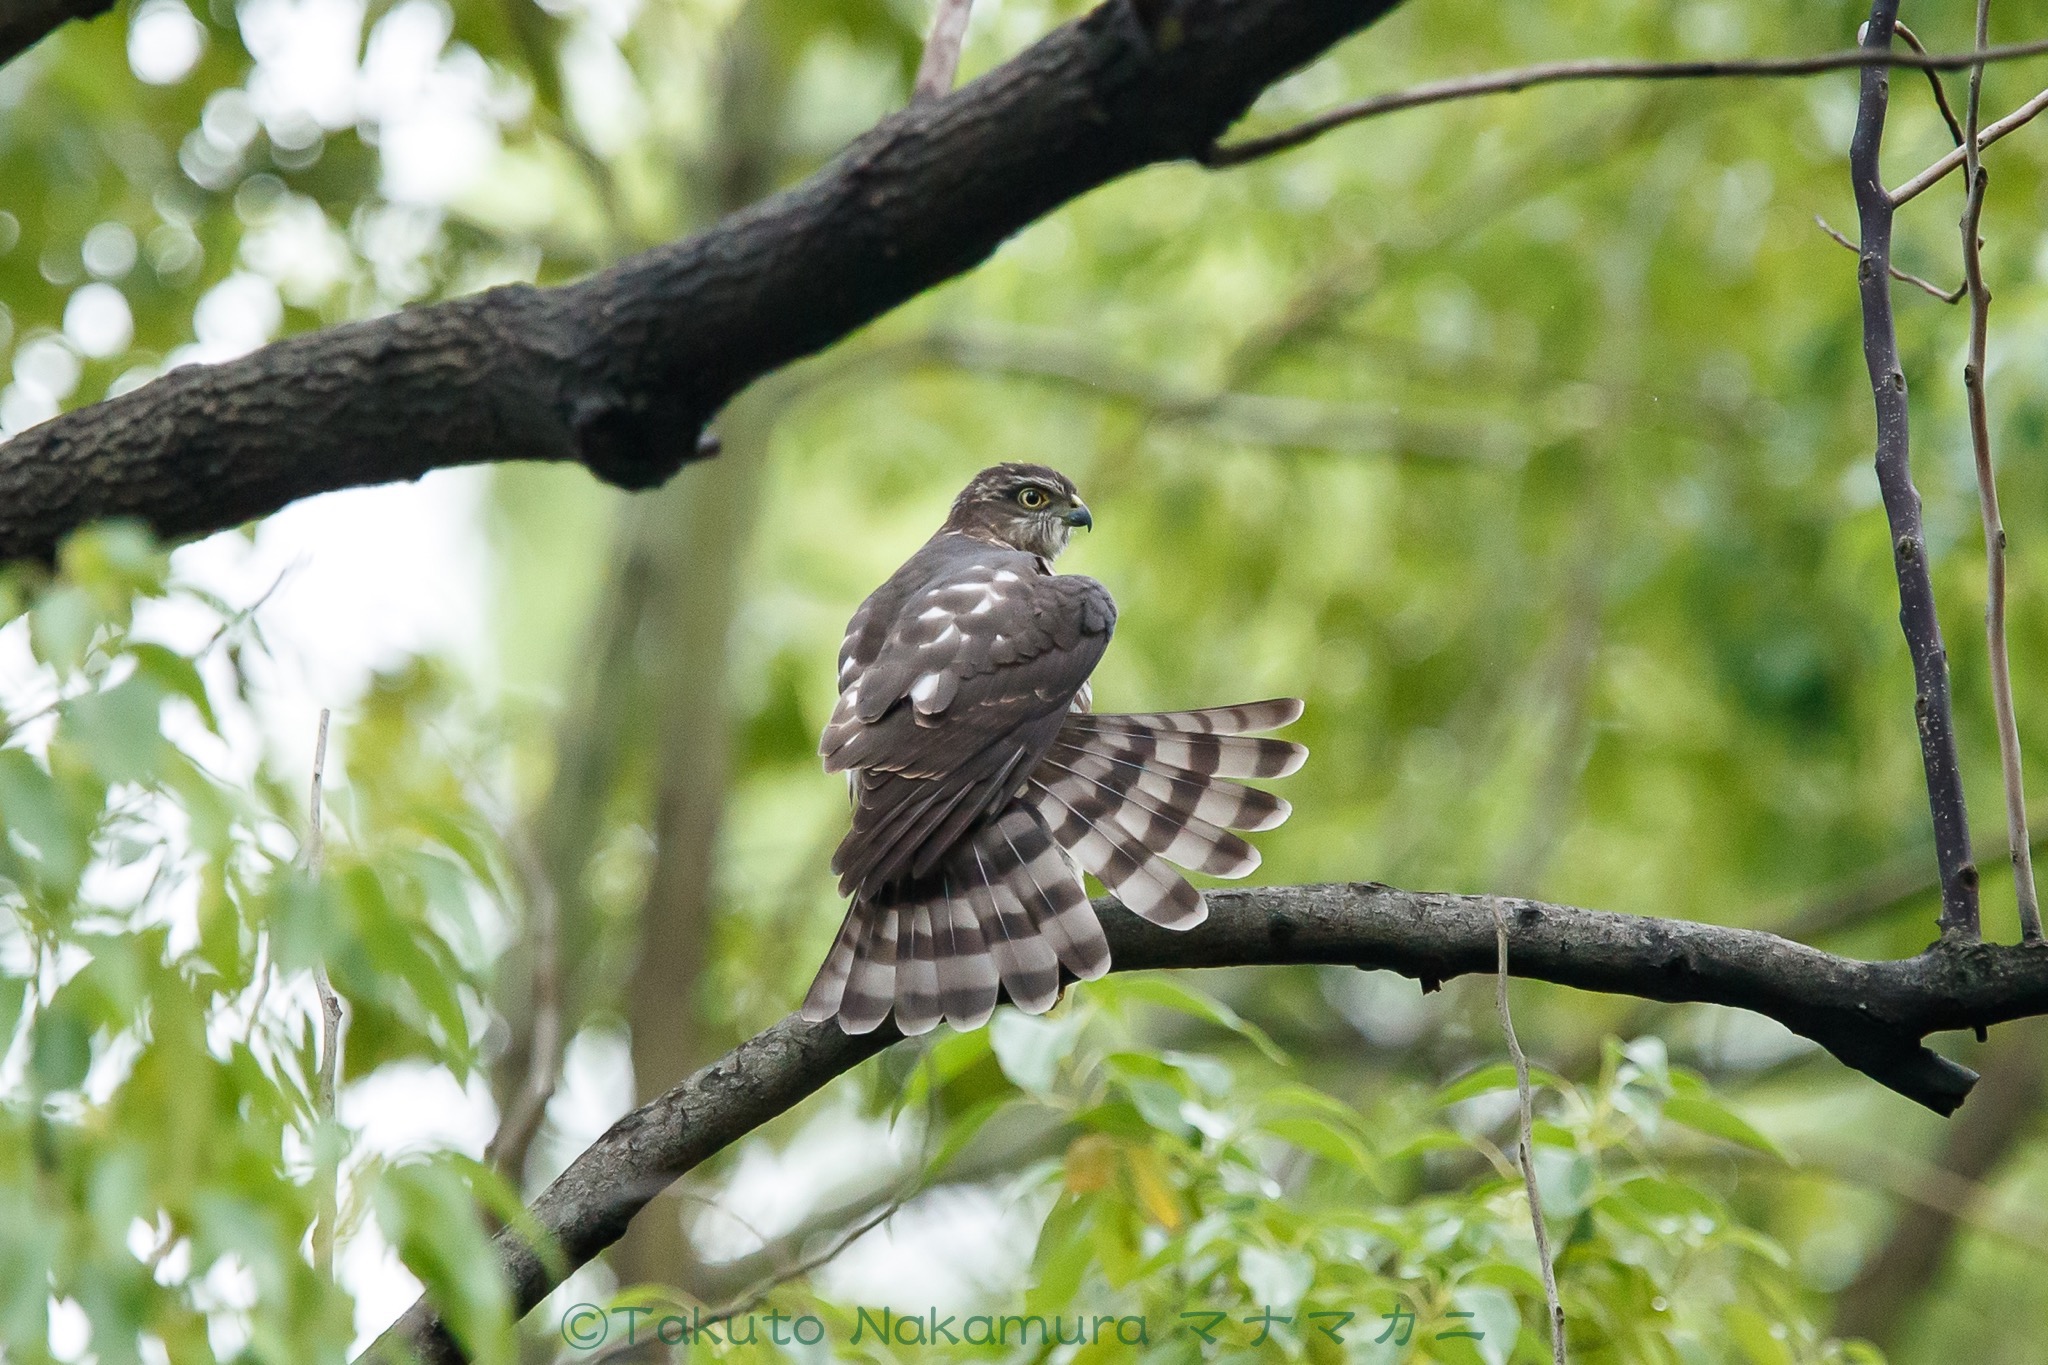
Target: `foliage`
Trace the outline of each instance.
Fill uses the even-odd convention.
[[[309,971],[324,966],[350,1003],[349,1074],[412,1059],[467,1069],[483,983],[471,901],[493,881],[493,842],[448,774],[417,754],[419,710],[434,708],[425,674],[381,680],[348,737],[354,780],[343,829],[317,882],[296,859],[301,801],[267,768],[234,782],[214,771],[247,684],[243,662],[262,640],[252,618],[177,582],[162,551],[134,527],[114,523],[69,540],[53,575],[16,567],[4,587],[48,693],[42,704],[7,716],[0,762],[0,900],[9,910],[0,944],[0,1020],[12,1041],[0,1125],[7,1268],[0,1336],[11,1358],[35,1359],[76,1328],[51,1322],[81,1316],[100,1359],[131,1358],[146,1337],[182,1361],[251,1351],[268,1359],[327,1359],[352,1332],[350,1301],[302,1258],[322,1173],[347,1162],[351,1227],[372,1216],[415,1263],[442,1266],[457,1321],[474,1340],[508,1350],[502,1284],[479,1274],[482,1230],[471,1186],[496,1177],[442,1157],[396,1165],[349,1157],[347,1134],[316,1106],[317,1028]],[[175,613],[208,626],[201,647],[184,653],[153,639],[138,618]]]

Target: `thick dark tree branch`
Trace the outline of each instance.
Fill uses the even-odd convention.
[[[1915,706],[1942,886],[1942,934],[1974,939],[1979,935],[1978,889],[1954,732],[1947,663],[1938,620],[1921,519],[1920,499],[1911,477],[1906,381],[1899,356],[1891,301],[1890,266],[1894,203],[1882,182],[1880,153],[1888,104],[1890,72],[1884,66],[1866,66],[1862,72],[1858,116],[1850,152],[1850,171],[1860,222],[1859,286],[1863,323],[1863,347],[1876,411],[1876,474],[1889,523],[1901,603],[1900,620],[1913,662],[1917,692]],[[1863,39],[1866,48],[1881,51],[1890,48],[1899,0],[1873,0]]]
[[[1148,29],[1130,0],[1112,0],[958,91],[892,115],[810,179],[687,240],[652,250],[578,283],[548,290],[515,286],[288,339],[224,365],[183,367],[131,393],[47,421],[0,447],[0,557],[47,556],[64,533],[98,517],[136,516],[171,537],[217,530],[326,489],[412,478],[441,466],[514,459],[575,461],[629,489],[657,485],[697,452],[699,432],[726,401],[755,378],[830,344],[899,303],[985,259],[1007,236],[1076,196],[1150,163],[1189,157],[1210,146],[1267,86],[1389,10],[1398,0],[1174,0],[1157,29]]]
[[[1743,1007],[1775,1019],[1886,1086],[1946,1115],[1963,1102],[1975,1073],[1926,1049],[1924,1036],[2048,1013],[2048,948],[1945,940],[1916,958],[1882,963],[1842,958],[1759,931],[1486,897],[1409,892],[1367,883],[1209,892],[1209,921],[1189,933],[1168,933],[1102,902],[1116,970],[1327,963],[1395,970],[1432,986],[1460,974],[1493,972],[1497,964],[1496,904],[1505,912],[1514,974],[1592,991]],[[897,1040],[891,1027],[857,1039],[789,1017],[615,1124],[533,1203],[534,1220],[558,1240],[561,1257],[554,1269],[509,1231],[499,1236],[501,1259],[521,1312],[539,1303],[564,1276],[618,1239],[634,1214],[673,1180]],[[423,1299],[372,1346],[371,1356],[397,1360],[410,1349],[432,1363],[462,1358]]]
[[[66,22],[93,18],[113,8],[114,0],[7,0],[0,7],[0,65],[9,62]]]

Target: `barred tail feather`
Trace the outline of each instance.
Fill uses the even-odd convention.
[[[1252,734],[1283,728],[1300,718],[1305,706],[1300,699],[1282,698],[1231,706],[1172,712],[1090,714],[1085,718],[1090,727],[1103,731],[1200,733],[1226,735]]]
[[[1130,784],[1094,776],[1050,757],[1042,762],[1034,778],[1094,825],[1110,819],[1148,850],[1183,868],[1222,878],[1244,877],[1257,868],[1261,859],[1256,849],[1241,838],[1187,810],[1174,809],[1133,789]]]
[[[937,950],[932,920],[932,905],[928,902],[921,902],[902,913],[912,931],[899,945],[896,981],[896,1019],[900,1031],[907,1036],[921,1035],[936,1027],[943,1013],[936,956]]]
[[[1061,850],[1040,815],[1030,806],[1014,805],[995,823],[995,831],[1018,866],[1019,874],[1009,878],[1035,928],[1050,945],[1062,966],[1079,980],[1095,980],[1107,972],[1111,961],[1107,941],[1073,864]]]
[[[898,909],[869,907],[864,930],[837,1014],[845,1033],[857,1035],[874,1031],[889,1014],[895,999],[896,956],[899,937],[899,914]]]
[[[1247,736],[1159,731],[1093,729],[1086,724],[1087,717],[1070,717],[1060,730],[1063,742],[1128,759],[1149,767],[1163,767],[1202,777],[1269,778],[1285,776],[1297,771],[1307,757],[1306,747],[1289,741]]]
[[[834,866],[853,893],[853,903],[801,1008],[802,1018],[815,1022],[835,1017],[848,1034],[870,1033],[892,1014],[907,1036],[928,1032],[942,1019],[963,1031],[986,1024],[1001,992],[1026,1013],[1043,1013],[1058,999],[1062,970],[1080,980],[1095,979],[1111,966],[1108,945],[1078,871],[1093,873],[1128,909],[1165,928],[1188,929],[1207,918],[1205,899],[1170,863],[1219,877],[1245,876],[1259,865],[1259,852],[1233,831],[1275,828],[1292,813],[1285,799],[1227,779],[1285,776],[1302,766],[1307,750],[1297,743],[1255,736],[1299,718],[1301,702],[1279,699],[1205,710],[1117,715],[1070,714],[1007,808],[937,846],[953,845],[933,868],[902,877],[898,865]],[[929,796],[891,811],[881,830],[895,839],[948,818]]]
[[[1046,760],[1142,793],[1170,809],[1186,811],[1214,825],[1233,830],[1262,831],[1277,827],[1291,815],[1291,803],[1271,793],[1219,778],[1191,774],[1164,767],[1150,767],[1107,749],[1090,747],[1089,736],[1065,736],[1050,751]]]
[[[800,1009],[800,1017],[808,1022],[817,1023],[831,1018],[838,1012],[867,920],[862,907],[857,903],[849,908],[832,947],[820,968]]]
[[[1059,986],[1059,960],[1048,942],[1034,928],[1020,898],[1005,876],[992,873],[990,863],[995,861],[998,872],[1014,871],[991,857],[978,837],[969,847],[969,861],[976,879],[969,891],[997,969],[1012,1003],[1027,1015],[1045,1013],[1057,999]]]
[[[935,926],[941,921],[946,927],[938,931],[939,955],[937,966],[942,1010],[947,1021],[957,1030],[972,1030],[987,1022],[996,1004],[1001,980],[969,899],[964,896],[954,896],[947,878],[947,894],[933,905]]]
[[[1026,800],[1033,800],[1059,843],[1085,868],[1094,874],[1126,907],[1147,920],[1170,929],[1189,929],[1205,920],[1208,908],[1199,891],[1111,820],[1096,825],[1062,798],[1034,778],[1028,785]]]

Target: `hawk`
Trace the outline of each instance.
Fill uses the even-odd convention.
[[[1170,713],[1091,715],[1089,678],[1111,639],[1117,608],[1100,582],[1051,569],[1075,527],[1092,528],[1092,517],[1069,478],[1045,466],[1009,462],[981,471],[958,496],[945,523],[852,617],[839,656],[839,698],[819,744],[827,772],[846,771],[853,804],[852,825],[831,862],[850,908],[800,1011],[809,1022],[835,1018],[847,1033],[871,1032],[893,1011],[904,1035],[926,1033],[942,1018],[960,1030],[986,1023],[1002,989],[1024,1013],[1044,1013],[1058,997],[1061,968],[1084,981],[1108,971],[1109,948],[1079,875],[1084,868],[1138,916],[1170,929],[1189,929],[1207,917],[1203,896],[1168,863],[1218,877],[1242,877],[1259,865],[1259,852],[1232,830],[1269,830],[1290,814],[1286,800],[1228,779],[1283,777],[1306,760],[1303,745],[1254,735],[1292,723],[1304,709],[1295,698]]]

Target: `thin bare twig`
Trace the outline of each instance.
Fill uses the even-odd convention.
[[[2006,535],[2001,519],[1992,457],[1985,386],[1990,293],[1982,275],[1980,226],[1989,175],[1980,160],[1979,126],[1983,67],[1970,70],[1963,143],[1968,197],[1960,223],[1965,280],[1971,303],[1969,351],[1963,372],[1987,560],[1986,636],[2006,807],[2009,855],[2014,872],[2016,904],[2023,939],[2040,941],[2042,928],[2033,872],[2006,635]],[[1988,45],[1988,0],[1977,0],[1975,42],[1980,50]]]
[[[1966,151],[1960,146],[1890,193],[1890,198],[1894,206],[1900,206],[1914,198],[1964,164]],[[1973,143],[1979,151],[1991,145],[2030,121],[2048,107],[2048,90],[2044,90],[2003,118],[1984,128]]]
[[[832,1261],[855,1242],[899,1213],[914,1191],[895,1198],[845,1229],[817,1252],[779,1270],[748,1289],[727,1304],[704,1317],[705,1326],[716,1325],[757,1308],[775,1288],[809,1274]]]
[[[527,1076],[486,1150],[485,1160],[515,1182],[520,1178],[529,1148],[540,1127],[559,1082],[562,1046],[562,1007],[560,982],[559,903],[551,877],[524,831],[515,828],[506,841],[528,895],[533,942],[531,981],[533,1025]]]
[[[1926,74],[1937,107],[1955,142],[1960,146],[1965,136],[1949,102],[1938,72],[1929,68]],[[1894,30],[1916,54],[1927,55],[1928,50],[1911,28],[1902,22],[1895,22]]]
[[[335,1118],[342,1005],[323,964],[313,971],[322,1018],[321,1046],[316,1093],[316,1111],[324,1142]],[[305,846],[305,868],[308,880],[317,883],[324,868],[324,839],[322,819],[324,772],[330,721],[329,709],[321,708],[310,787],[308,835]],[[322,1161],[313,1246],[316,1272],[332,1281],[335,1234],[338,1215],[339,1162]]]
[[[1873,63],[1862,71],[1857,120],[1850,150],[1850,173],[1859,215],[1860,257],[1858,278],[1863,327],[1863,346],[1876,417],[1875,471],[1888,518],[1900,598],[1900,620],[1916,677],[1916,716],[1942,888],[1942,936],[1971,941],[1979,939],[1978,874],[1972,861],[1966,805],[1960,777],[1947,666],[1922,528],[1920,497],[1912,481],[1907,389],[1898,350],[1889,283],[1894,205],[1881,180],[1880,153],[1889,96],[1889,70]],[[1874,0],[1862,40],[1869,50],[1889,50],[1899,0]]]
[[[1533,1102],[1528,1061],[1514,1029],[1509,1002],[1509,953],[1506,915],[1499,898],[1488,898],[1496,930],[1497,956],[1495,1003],[1502,1030],[1516,1071],[1519,1114],[1518,1158],[1529,1206],[1529,1214],[1539,1259],[1554,1365],[1566,1365],[1566,1322],[1556,1283],[1554,1266],[1532,1156],[1533,1132]]]
[[[1235,166],[1302,145],[1340,126],[1384,114],[1451,101],[1519,91],[1540,85],[1601,80],[1665,80],[1807,76],[1848,69],[1902,67],[1931,71],[1968,69],[1980,63],[2017,59],[2048,52],[2048,38],[1965,53],[1925,54],[1872,45],[1809,56],[1667,62],[1638,59],[1587,58],[1546,63],[1425,83],[1343,105],[1279,133],[1211,147],[1197,159],[1209,167]]]
[[[1895,279],[1919,288],[1943,302],[1952,305],[1960,301],[1967,291],[1967,282],[1960,284],[1952,291],[1944,291],[1932,282],[1904,270],[1888,262],[1889,274]],[[1832,226],[1820,215],[1816,214],[1814,220],[1820,229],[1843,247],[1860,256],[1861,252],[1857,244]]]
[[[953,88],[971,12],[972,0],[937,0],[933,21],[913,85],[912,104],[942,97]]]
[[[706,1318],[706,1325],[715,1325],[753,1310],[777,1287],[806,1275],[832,1261],[861,1237],[889,1220],[911,1200],[928,1188],[932,1174],[931,1151],[938,1125],[938,1078],[931,1073],[932,1054],[928,1044],[923,1051],[919,1065],[926,1073],[926,1107],[916,1170],[886,1203],[842,1229],[827,1246],[809,1256],[780,1267],[766,1275]]]

